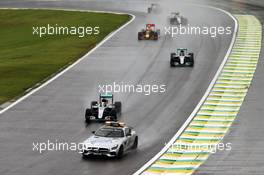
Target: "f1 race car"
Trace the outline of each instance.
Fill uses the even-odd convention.
[[[158,40],[158,38],[160,34],[160,30],[156,30],[155,28],[155,24],[146,24],[146,29],[142,29],[139,33],[138,31],[138,40]]]
[[[180,66],[186,66],[193,67],[194,65],[194,55],[193,53],[189,53],[188,54],[187,49],[183,49],[181,48],[176,50],[178,51],[175,53],[171,53],[170,64],[171,67]]]
[[[85,114],[85,119],[87,123],[94,120],[97,121],[116,121],[118,116],[122,115],[121,114],[121,102],[114,102],[113,95],[114,94],[100,94],[99,97],[99,101],[92,101],[91,103],[91,107],[86,109]]]
[[[104,126],[100,127],[97,131],[93,131],[93,135],[86,140],[85,140],[83,144],[83,148],[82,152],[83,158],[86,158],[92,155],[104,156],[111,157],[116,157],[120,158],[128,151],[132,149],[136,149],[138,145],[138,137],[136,133],[133,129],[133,128],[126,125],[124,123],[107,121]]]
[[[179,12],[172,12],[170,16],[169,17],[169,21],[171,25],[179,25],[183,23],[183,18],[180,14]]]
[[[154,10],[153,9],[158,5],[154,3],[151,3],[150,7],[147,8],[147,12],[150,13]]]

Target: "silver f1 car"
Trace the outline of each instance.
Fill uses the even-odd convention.
[[[147,12],[150,13],[154,10],[153,9],[158,5],[154,3],[152,3],[151,2],[150,7],[147,8]]]
[[[188,54],[187,49],[183,49],[181,48],[176,50],[178,51],[175,53],[171,53],[170,64],[171,67],[180,66],[186,66],[193,67],[194,65],[194,60],[193,56],[194,57],[193,53],[189,53]]]
[[[123,123],[115,122],[108,121],[104,126],[100,127],[97,131],[93,132],[94,135],[93,135],[86,140],[84,141],[82,154],[84,159],[85,158],[94,155],[112,157],[116,157],[120,158],[128,151],[132,149],[136,149],[138,145],[138,137],[136,133],[133,129],[132,127],[127,126]]]
[[[183,23],[183,18],[180,14],[179,12],[172,12],[170,16],[169,15],[169,20],[171,25],[179,25]]]
[[[99,97],[99,101],[92,101],[91,103],[91,107],[86,109],[85,114],[85,120],[88,124],[91,121],[116,121],[117,119],[121,114],[121,102],[114,102],[113,98],[113,94],[100,94]]]

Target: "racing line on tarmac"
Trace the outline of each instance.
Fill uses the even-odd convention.
[[[249,15],[234,15],[239,23],[239,27],[236,40],[231,53],[215,84],[198,112],[195,116],[192,121],[176,141],[172,144],[170,148],[149,167],[141,174],[147,175],[158,174],[192,174],[207,159],[214,149],[213,147],[208,147],[208,145],[212,145],[216,146],[223,138],[229,129],[236,117],[243,102],[251,83],[258,61],[260,53],[261,45],[262,27],[259,21],[255,16]]]

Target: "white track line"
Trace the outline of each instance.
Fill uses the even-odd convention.
[[[38,8],[0,8],[1,11],[1,9],[18,10],[55,10],[68,11],[85,12],[104,13],[115,14],[119,14],[128,15],[132,16],[132,19],[131,19],[126,23],[116,30],[107,35],[104,39],[86,54],[79,59],[75,62],[63,70],[47,81],[43,83],[43,84],[36,88],[31,91],[18,99],[14,102],[5,108],[0,111],[0,114],[2,114],[10,109],[33,94],[46,86],[72,68],[76,65],[83,60],[98,48],[113,36],[128,25],[135,19],[135,15],[131,14],[123,13],[108,11],[100,11],[82,10],[63,9],[58,9]]]
[[[193,111],[182,126],[178,131],[172,138],[165,146],[161,151],[157,153],[154,157],[145,164],[138,170],[132,175],[140,175],[167,151],[171,146],[178,138],[182,133],[185,129],[190,123],[197,113],[200,108],[203,104],[213,87],[217,80],[217,79],[226,63],[229,56],[232,50],[237,35],[238,27],[238,23],[235,17],[230,13],[226,11],[215,7],[199,5],[199,6],[214,9],[222,12],[226,14],[231,17],[234,21],[235,23],[235,27],[232,38],[231,43],[227,52],[223,60],[214,77],[206,91],[204,95]]]

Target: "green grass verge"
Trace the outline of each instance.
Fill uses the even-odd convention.
[[[1,104],[9,100],[22,95],[29,88],[42,81],[60,69],[68,65],[84,55],[98,43],[108,34],[122,25],[130,19],[130,16],[126,15],[121,15],[102,13],[80,12],[76,12],[52,10],[0,10],[0,95],[0,104]],[[41,37],[32,34],[33,31],[32,26],[45,26],[48,24],[62,26],[93,26],[91,27],[100,26],[100,35],[91,35],[80,38],[78,36],[62,35],[45,36]]]

